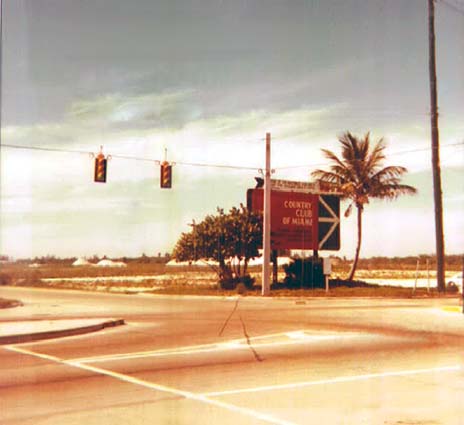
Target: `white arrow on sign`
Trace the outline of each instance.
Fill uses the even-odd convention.
[[[325,243],[333,233],[337,227],[340,222],[340,220],[336,213],[332,210],[332,209],[325,201],[322,196],[319,196],[319,201],[326,209],[329,213],[331,217],[319,217],[319,222],[332,223],[332,225],[327,233],[324,237],[320,242],[319,245],[319,250],[320,248],[321,250]]]

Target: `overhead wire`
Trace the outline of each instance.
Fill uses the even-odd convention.
[[[93,155],[94,153],[90,151],[86,151],[69,149],[46,147],[23,145],[5,144],[1,144],[0,148],[8,148],[24,150],[42,151],[51,152],[78,154]],[[205,163],[201,163],[178,161],[168,161],[175,165],[218,168],[228,169],[247,170],[256,170],[262,167],[248,167],[223,164]],[[115,154],[108,154],[107,157],[131,160],[151,162],[159,164],[164,161],[158,159],[145,157],[131,156]]]
[[[72,153],[84,154],[88,155],[93,153],[90,151],[85,151],[75,150],[65,149],[55,148],[43,147],[24,145],[5,144],[1,143],[0,146],[1,148],[5,147],[9,148],[26,150],[45,151],[53,152]]]
[[[440,2],[449,8],[454,10],[454,11],[463,15],[464,15],[464,3],[459,2],[455,1],[447,0],[440,0]]]
[[[304,168],[320,167],[321,166],[327,165],[327,161],[322,163],[305,164],[292,166],[277,167],[273,167],[273,169],[278,170]],[[393,156],[406,154],[426,151],[430,151],[432,147],[427,147],[425,148],[419,148],[401,151],[393,152],[389,153],[389,156]],[[460,142],[443,145],[441,145],[441,149],[442,148],[457,146],[464,146],[464,141]]]
[[[87,151],[58,148],[8,144],[1,144],[0,148],[7,148],[38,151],[54,152],[80,154],[93,155],[93,152]],[[229,169],[244,170],[252,170],[254,171],[262,169],[262,167],[241,166],[225,164],[203,163],[196,162],[170,161],[171,164],[176,165],[196,167]],[[107,157],[131,160],[150,162],[161,164],[163,161],[152,158],[114,154],[108,154]],[[305,164],[289,166],[273,167],[273,170],[279,170],[303,168],[312,168],[327,165],[327,161],[322,163]],[[393,156],[402,155],[419,152],[430,151],[432,147],[427,147],[423,148],[418,148],[394,152],[389,153],[389,156]],[[460,146],[464,146],[464,141],[459,142],[441,145],[441,148]]]

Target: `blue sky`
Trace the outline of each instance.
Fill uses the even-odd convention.
[[[404,182],[418,187],[419,195],[390,202],[373,201],[366,209],[362,255],[412,255],[434,252],[434,229],[431,173],[428,74],[427,4],[426,0],[135,0],[131,2],[119,0],[3,0],[2,144],[39,147],[96,153],[102,144],[104,153],[114,155],[108,166],[108,183],[93,184],[93,160],[86,154],[1,148],[0,253],[17,257],[43,255],[74,256],[87,255],[130,256],[171,251],[181,232],[189,229],[188,224],[222,207],[227,209],[246,201],[246,189],[254,186],[254,178],[264,165],[264,138],[267,131],[272,134],[272,163],[275,178],[308,181],[310,172],[327,164],[319,149],[338,150],[337,136],[348,130],[361,136],[370,130],[373,140],[384,137],[388,145],[388,164],[405,165],[410,171]],[[464,78],[464,2],[460,0],[438,1],[436,13],[438,84],[446,252],[462,254],[464,243]],[[119,156],[162,160],[166,148],[169,161],[175,161],[173,190],[159,189],[159,167],[152,161],[124,159]],[[342,219],[342,255],[354,255],[355,219]],[[228,165],[235,168],[191,166],[186,163]]]

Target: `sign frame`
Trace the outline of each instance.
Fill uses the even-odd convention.
[[[278,193],[284,193],[288,196],[293,196],[289,194],[302,194],[308,196],[317,196],[318,210],[313,216],[317,216],[317,222],[313,223],[312,236],[317,235],[317,240],[312,240],[311,247],[304,243],[304,248],[298,247],[286,247],[286,249],[296,249],[327,250],[336,251],[340,250],[340,199],[341,193],[335,186],[321,182],[305,182],[271,179],[271,245],[276,246],[272,241],[275,234],[272,229],[274,227],[272,202],[273,194]],[[253,189],[248,189],[247,194],[247,203],[248,209],[255,211],[262,211],[262,206],[256,205],[256,200],[253,199],[253,193],[257,190],[263,191],[262,187],[258,187]],[[282,247],[278,245],[278,250]],[[282,234],[277,237],[283,237]]]
[[[288,191],[271,190],[271,249],[302,249],[307,250],[318,249],[318,220],[319,202],[317,194]],[[247,193],[247,201],[249,209],[255,211],[263,211],[263,203],[264,191],[261,189],[249,189]]]

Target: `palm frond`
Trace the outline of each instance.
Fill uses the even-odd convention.
[[[406,172],[407,174],[407,170],[405,167],[399,166],[387,166],[378,171],[370,177],[371,180],[378,181],[386,181],[386,182],[391,179],[398,179],[402,177]]]
[[[382,161],[384,161],[386,157],[385,156],[384,151],[386,147],[384,141],[384,139],[380,139],[376,144],[370,153],[367,158],[365,168],[371,172],[381,165]]]
[[[346,132],[339,137],[339,140],[342,146],[342,156],[346,164],[352,164],[356,157],[356,139],[352,136],[350,132]]]
[[[326,149],[321,149],[321,150],[326,158],[342,167],[345,167],[345,165],[341,159],[339,159],[337,155],[331,151]]]
[[[385,184],[374,187],[370,196],[374,198],[383,199],[395,199],[402,195],[413,195],[417,193],[417,189],[411,186],[397,183],[388,183],[390,184]]]
[[[317,170],[312,171],[311,176],[315,178],[316,180],[331,183],[340,184],[341,182],[341,178],[339,174],[333,172],[317,169]]]
[[[358,138],[347,131],[338,137],[341,144],[341,157],[329,150],[321,149],[325,156],[331,163],[329,170],[316,170],[311,173],[312,177],[319,181],[336,185],[345,198],[350,198],[359,208],[368,203],[370,197],[377,198],[393,199],[403,194],[416,194],[416,189],[411,186],[400,184],[401,178],[407,171],[406,167],[396,166],[389,166],[381,168],[385,158],[385,140],[380,138],[371,150],[370,134],[366,133],[363,138]]]

